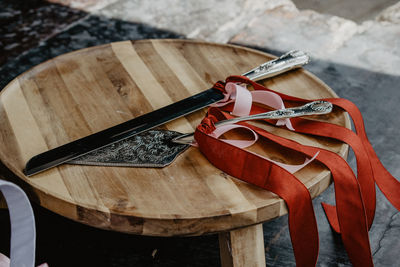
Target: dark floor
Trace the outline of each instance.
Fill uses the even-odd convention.
[[[9,81],[22,72],[52,57],[74,50],[86,47],[120,40],[152,38],[183,38],[177,34],[157,29],[144,25],[99,17],[65,7],[40,1],[2,0],[0,6],[0,88],[4,87]],[[37,263],[48,262],[52,267],[67,266],[220,266],[218,241],[216,236],[173,238],[142,237],[101,230],[76,223],[34,205],[37,227]],[[377,73],[323,61],[314,60],[307,68],[334,89],[340,96],[350,99],[358,105],[364,116],[368,135],[383,163],[395,177],[400,177],[400,140],[397,135],[400,124],[400,116],[387,116],[398,111],[400,77]],[[375,221],[370,233],[370,238],[376,266],[400,266],[398,255],[400,248],[400,216],[398,211],[393,208],[378,190],[377,195],[377,211]],[[333,186],[313,201],[318,223],[320,242],[320,250],[318,266],[350,266],[340,238],[331,231],[320,205],[321,201],[333,203],[334,197]],[[266,251],[267,266],[295,266],[287,224],[287,215],[264,224],[264,235]],[[0,227],[1,231],[0,252],[9,253],[9,226],[7,210],[0,210]],[[355,158],[351,154],[348,162],[355,169]],[[269,51],[267,46],[263,50]]]

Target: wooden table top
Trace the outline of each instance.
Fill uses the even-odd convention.
[[[133,42],[125,41],[85,49],[60,56],[41,64],[17,77],[0,94],[0,136],[1,140],[0,159],[28,188],[31,198],[46,208],[76,221],[96,227],[130,233],[156,236],[195,235],[229,230],[262,222],[284,214],[288,211],[283,201],[272,193],[240,181],[225,174],[211,165],[196,148],[190,148],[170,165],[161,169],[151,168],[101,167],[65,164],[31,177],[25,177],[22,171],[26,163],[32,156],[58,146],[112,126],[207,89],[215,82],[234,74],[240,74],[272,58],[269,54],[242,47],[184,40],[143,40]],[[337,96],[330,88],[311,74],[301,69],[264,81],[263,84],[275,90],[309,99]],[[323,165],[313,163],[295,174],[307,187],[314,198],[330,185],[330,173]],[[327,148],[345,157],[348,150],[347,145],[331,140],[303,135],[269,126],[262,126],[274,133],[291,138],[302,143]],[[262,143],[254,146],[253,150],[283,162],[297,164],[305,161],[302,157],[271,144]],[[183,132],[192,132],[205,114],[203,110],[166,124],[163,128]],[[350,128],[349,116],[339,110],[320,118]]]

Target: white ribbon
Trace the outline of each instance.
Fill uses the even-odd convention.
[[[13,183],[2,180],[0,180],[0,189],[7,203],[10,217],[11,229],[10,261],[9,264],[10,267],[33,267],[35,263],[35,246],[36,238],[35,223],[33,211],[29,201],[23,190]],[[0,267],[7,266],[8,263],[6,258],[3,254],[0,258]]]
[[[244,87],[236,83],[228,82],[225,87],[224,99],[223,99],[216,103],[209,106],[216,107],[221,107],[226,105],[230,103],[235,103],[231,114],[235,116],[245,116],[249,115],[251,108],[253,102],[258,103],[269,106],[275,109],[284,109],[285,107],[284,103],[281,97],[277,94],[273,92],[265,91],[249,91]],[[286,126],[290,130],[294,131],[294,129],[289,118],[284,119],[279,119],[275,125],[282,126]]]

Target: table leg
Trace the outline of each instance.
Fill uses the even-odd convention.
[[[266,267],[265,254],[262,223],[256,225],[247,227],[222,233],[219,234],[219,239],[221,263],[221,267],[239,267],[243,266],[250,267]]]

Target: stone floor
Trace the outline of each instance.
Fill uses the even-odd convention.
[[[341,96],[349,99],[358,105],[364,116],[368,136],[382,162],[395,177],[400,177],[400,140],[398,136],[400,125],[399,107],[400,93],[400,2],[381,11],[373,18],[363,21],[355,21],[310,10],[300,10],[289,0],[220,0],[189,1],[169,0],[159,1],[129,0],[52,0],[53,3],[43,1],[3,0],[0,5],[0,89],[22,72],[52,57],[81,48],[120,40],[152,38],[195,38],[216,42],[241,44],[276,54],[292,49],[301,49],[309,52],[314,60],[306,68],[325,82]],[[175,238],[161,238],[134,236],[101,230],[78,224],[34,205],[37,227],[37,263],[46,261],[52,266],[220,266],[217,236]],[[398,255],[400,248],[400,215],[377,190],[377,211],[374,224],[370,232],[370,239],[376,266],[400,266]],[[318,266],[351,266],[339,237],[331,231],[320,205],[321,201],[334,202],[334,192],[332,186],[313,201],[318,223],[320,238],[320,250]],[[267,266],[295,266],[287,225],[287,216],[263,224]],[[9,231],[7,210],[0,210],[0,227],[5,234]],[[8,253],[9,248],[8,239],[3,233],[0,242],[0,252]],[[355,158],[350,154],[349,164],[355,169]]]
[[[298,9],[311,9],[321,13],[324,13],[334,15],[355,21],[356,22],[360,23],[366,20],[370,20],[375,18],[384,9],[397,3],[397,0],[368,0],[358,1],[336,0],[327,1],[313,0],[293,0]]]

